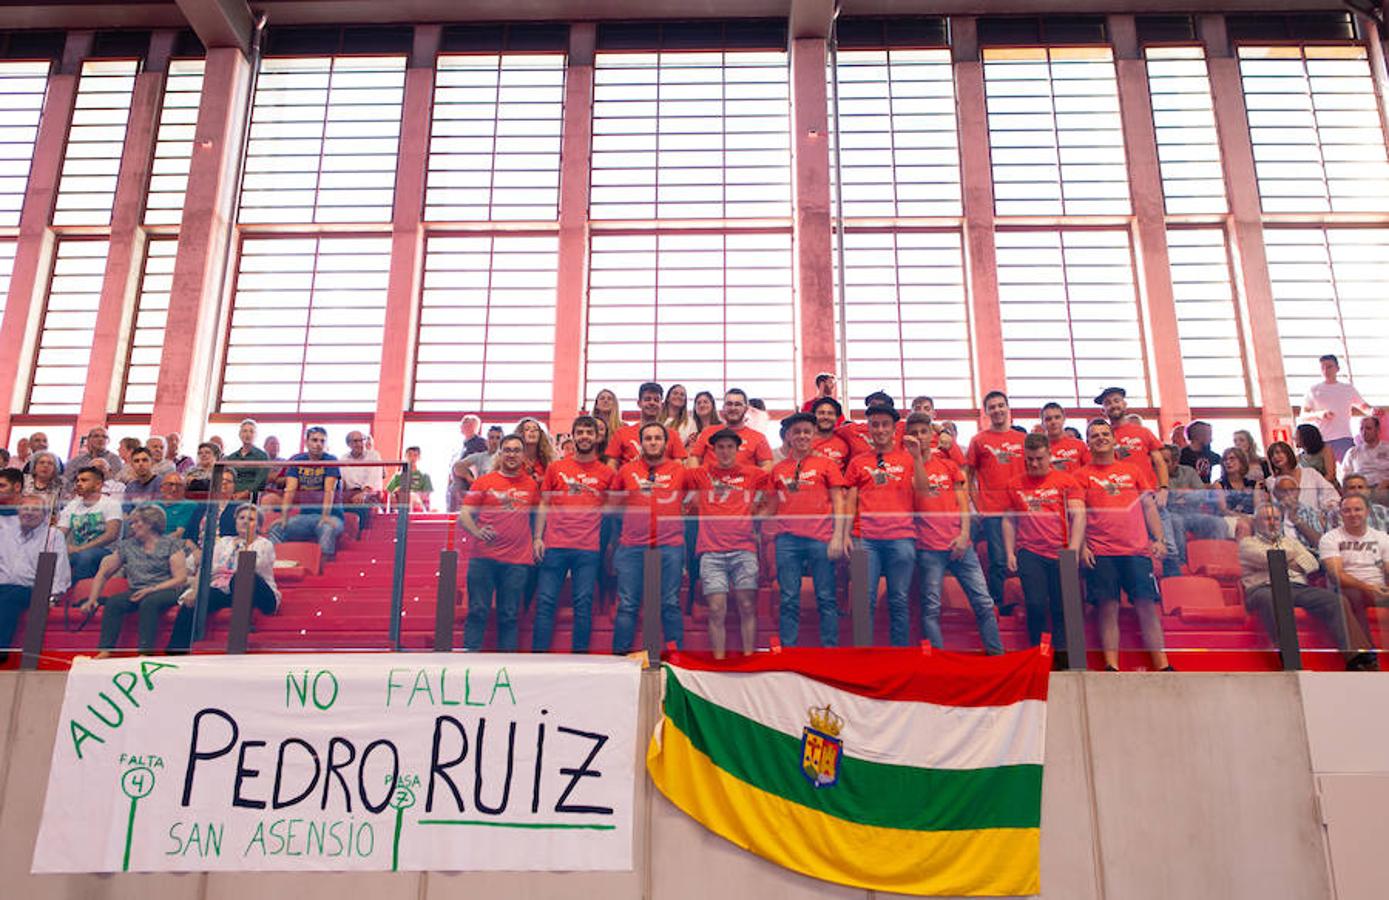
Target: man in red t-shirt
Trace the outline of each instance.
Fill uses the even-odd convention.
[[[566,574],[570,575],[573,609],[572,653],[588,653],[591,630],[593,596],[600,565],[600,530],[607,493],[617,481],[617,474],[597,457],[598,422],[590,416],[579,416],[572,425],[573,456],[557,460],[549,466],[541,486],[541,499],[535,522],[534,557],[539,561],[532,651],[548,653],[552,642],[557,600]]]
[[[1079,485],[1071,475],[1055,467],[1049,435],[1029,434],[1024,440],[1024,472],[1014,477],[1009,486],[1010,513],[1002,520],[1008,571],[1019,575],[1023,591],[1029,639],[1032,646],[1038,645],[1044,632],[1050,631],[1057,652],[1066,649],[1059,558],[1061,549],[1070,549],[1079,555],[1084,543],[1085,506]]]
[[[639,459],[642,454],[640,431],[646,424],[662,421],[664,390],[660,383],[648,382],[640,386],[638,392],[638,402],[640,418],[638,423],[620,427],[609,438],[605,454],[614,470],[629,462]],[[666,442],[665,456],[666,460],[684,460],[687,455],[683,442],[678,439]]]
[[[1012,429],[1010,404],[1003,391],[993,390],[985,395],[983,403],[990,427],[975,434],[965,454],[966,471],[972,482],[974,503],[981,516],[981,523],[988,553],[986,576],[989,593],[1000,610],[1006,610],[1003,600],[1004,583],[1007,577],[1006,558],[1002,532],[1002,515],[1008,508],[1007,490],[1012,478],[1022,471],[1022,453],[1024,434]]]
[[[723,423],[711,425],[702,430],[690,448],[686,464],[692,468],[707,463],[706,458],[709,454],[709,444],[713,435],[724,430],[733,430],[742,440],[737,453],[738,464],[755,466],[765,471],[770,471],[773,457],[771,447],[765,436],[747,422],[748,399],[744,391],[734,388],[726,392],[722,409]]]
[[[843,421],[842,410],[838,401],[830,397],[824,397],[814,400],[808,414],[812,428],[812,451],[834,463],[842,473],[851,456],[850,448],[845,439],[837,434],[836,430]],[[781,423],[784,431],[789,418]]]
[[[1156,501],[1159,508],[1166,505],[1169,475],[1167,466],[1161,454],[1163,445],[1153,432],[1138,423],[1128,421],[1128,409],[1125,389],[1120,387],[1108,387],[1095,398],[1095,403],[1101,407],[1110,424],[1114,442],[1116,459],[1129,461],[1138,464],[1145,458],[1150,461],[1158,490]]]
[[[844,557],[847,527],[844,492],[845,482],[838,462],[816,450],[819,412],[835,401],[826,398],[816,403],[817,416],[799,412],[784,419],[781,426],[789,456],[772,467],[769,492],[773,505],[766,520],[778,523],[775,541],[777,578],[780,592],[779,615],[779,636],[783,646],[795,646],[799,638],[800,599],[803,573],[809,567],[816,599],[821,647],[838,646],[839,628],[833,559]]]
[[[515,652],[518,648],[518,618],[523,593],[535,558],[531,527],[531,513],[538,499],[538,486],[523,470],[524,446],[521,438],[514,434],[501,441],[498,468],[474,481],[460,508],[459,524],[475,540],[467,569],[468,610],[464,625],[464,650],[481,650],[494,595],[497,609],[497,645],[500,652]]]
[[[887,584],[885,599],[888,607],[891,644],[906,647],[910,638],[908,591],[912,580],[915,558],[915,527],[913,519],[913,475],[918,461],[906,451],[896,449],[896,426],[901,416],[891,405],[870,406],[866,414],[870,451],[852,459],[844,476],[850,490],[846,510],[854,519],[854,531],[868,555],[868,577],[867,586],[871,619],[875,613],[879,579],[885,576]]]
[[[935,647],[945,647],[940,625],[942,582],[947,571],[954,575],[972,608],[985,651],[990,655],[1002,655],[1003,649],[993,602],[988,592],[985,578],[970,538],[970,510],[964,474],[952,461],[929,450],[932,431],[930,417],[924,413],[914,413],[907,418],[904,440],[907,450],[917,462],[914,476],[916,523],[916,565],[921,574],[922,636]]]
[[[1040,415],[1043,432],[1048,440],[1052,468],[1064,472],[1072,472],[1090,462],[1089,450],[1085,442],[1075,438],[1066,432],[1066,411],[1059,403],[1049,402],[1041,408]]]
[[[1150,652],[1155,670],[1169,669],[1158,608],[1159,594],[1153,568],[1153,557],[1161,558],[1166,551],[1161,522],[1153,495],[1156,486],[1150,468],[1138,460],[1117,460],[1113,430],[1108,422],[1096,418],[1086,431],[1093,462],[1073,474],[1082,489],[1086,507],[1085,544],[1081,557],[1086,577],[1086,601],[1098,606],[1101,643],[1107,670],[1118,671],[1119,624],[1118,615],[1121,591],[1127,595],[1138,616],[1145,645]]]
[[[619,600],[614,625],[613,652],[624,653],[631,649],[643,592],[644,556],[648,548],[659,554],[661,578],[660,610],[664,640],[679,645],[683,642],[683,621],[678,597],[684,561],[684,525],[681,517],[683,501],[688,490],[690,471],[682,463],[666,458],[669,433],[660,422],[648,422],[640,427],[641,457],[620,467],[614,489],[622,494],[624,511],[620,543],[614,555]]]
[[[687,477],[699,523],[696,551],[699,559],[699,575],[708,607],[708,623],[711,646],[715,659],[725,657],[727,600],[731,592],[739,608],[741,641],[744,654],[749,655],[754,651],[756,628],[755,594],[758,583],[758,545],[753,522],[754,508],[760,505],[766,472],[738,460],[742,437],[738,431],[726,428],[714,433],[707,442],[710,449],[705,465],[689,472]]]

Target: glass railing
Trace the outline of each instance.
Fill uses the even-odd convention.
[[[63,665],[74,656],[104,652],[254,652],[483,650],[659,654],[670,645],[730,655],[796,646],[904,645],[960,653],[1002,652],[1046,642],[1058,652],[1057,667],[1135,670],[1263,670],[1362,667],[1381,636],[1378,607],[1338,593],[1321,570],[1289,573],[1287,543],[1239,544],[1250,525],[1232,517],[1200,522],[1163,515],[1167,534],[1184,525],[1185,546],[1153,546],[1149,534],[1107,535],[1076,552],[1063,529],[1039,530],[1027,514],[974,522],[962,539],[959,514],[898,513],[835,521],[831,516],[695,516],[649,508],[565,508],[564,498],[546,498],[543,540],[533,540],[536,510],[525,497],[490,496],[464,514],[426,511],[403,496],[339,497],[325,506],[319,497],[268,492],[252,500],[218,493],[196,499],[172,495],[149,504],[111,498],[120,514],[115,541],[85,547],[108,528],[102,511],[65,519],[37,505],[0,518],[4,613],[0,634],[9,665]]]

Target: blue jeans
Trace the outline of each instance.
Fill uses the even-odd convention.
[[[1164,507],[1159,510],[1164,532],[1167,553],[1163,563],[1165,576],[1180,574],[1180,567],[1187,562],[1187,532],[1191,532],[1199,539],[1223,539],[1229,537],[1227,526],[1223,519],[1217,516],[1198,512],[1181,512]]]
[[[912,581],[915,552],[914,540],[909,538],[897,539],[865,539],[860,542],[867,554],[870,621],[875,617],[879,579],[885,576],[887,581],[886,600],[888,606],[890,642],[893,646],[908,646],[910,637],[908,592]]]
[[[988,559],[985,579],[988,593],[995,605],[1002,606],[1004,601],[1004,586],[1007,576],[1007,561],[1006,550],[1003,540],[1003,515],[981,515],[982,531],[986,543]]]
[[[614,563],[617,578],[618,604],[614,625],[613,653],[629,653],[635,634],[637,616],[642,603],[644,572],[643,566],[645,547],[620,545],[615,552]],[[684,562],[685,549],[683,543],[655,548],[660,554],[661,580],[660,610],[664,640],[680,646],[683,641],[683,620],[679,602],[679,590]]]
[[[600,561],[600,552],[569,548],[547,548],[538,569],[536,600],[536,611],[533,633],[533,652],[549,652],[552,642],[557,599],[567,572],[571,577],[571,593],[574,611],[572,639],[572,650],[576,653],[588,652],[591,631],[593,598]]]
[[[974,613],[985,651],[991,655],[1002,654],[1003,650],[992,599],[974,548],[970,547],[959,559],[952,559],[949,551],[917,550],[916,561],[921,572],[922,634],[934,647],[944,648],[944,641],[940,626],[942,585],[946,570],[953,574],[964,592]]]
[[[518,619],[521,600],[531,566],[497,561],[484,557],[474,557],[469,560],[466,577],[468,597],[468,609],[464,625],[464,650],[475,651],[482,649],[486,627],[495,594],[497,613],[497,649],[502,652],[515,652],[518,648]]]
[[[71,579],[74,584],[82,580],[94,577],[103,559],[113,551],[114,543],[90,548],[71,554],[69,559],[71,572]]]
[[[808,565],[813,580],[819,623],[820,645],[824,647],[838,646],[838,608],[835,590],[834,568],[828,556],[828,545],[824,542],[800,535],[781,533],[776,536],[775,546],[777,574],[780,591],[779,620],[779,637],[782,644],[788,647],[797,645],[799,634],[800,593],[804,570]]]
[[[268,536],[272,543],[317,541],[325,559],[332,559],[335,554],[337,540],[344,527],[343,521],[335,516],[330,516],[325,520],[319,512],[307,513],[301,512],[288,519],[277,522],[270,527]]]

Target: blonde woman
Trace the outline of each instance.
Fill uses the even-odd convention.
[[[593,417],[603,421],[606,426],[609,435],[615,435],[624,424],[621,417],[620,406],[616,394],[608,389],[601,389],[595,396],[593,403],[592,412]]]
[[[688,443],[689,439],[699,433],[689,403],[687,389],[680,383],[671,386],[666,395],[662,408],[661,421],[673,435],[677,435],[682,443]]]

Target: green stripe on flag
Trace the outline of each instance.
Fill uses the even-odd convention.
[[[1042,769],[1038,764],[955,770],[922,768],[873,762],[852,757],[852,745],[846,746],[836,786],[816,789],[801,772],[801,740],[768,727],[707,700],[685,689],[668,668],[664,714],[718,767],[754,787],[840,819],[872,826],[928,831],[946,831],[994,828],[1039,828]]]

